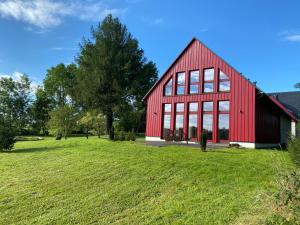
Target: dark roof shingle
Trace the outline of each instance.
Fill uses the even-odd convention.
[[[268,93],[268,95],[272,96],[275,98],[291,112],[299,119],[300,119],[300,91],[295,91],[291,92],[282,92]]]

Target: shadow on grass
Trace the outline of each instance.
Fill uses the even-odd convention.
[[[15,149],[11,151],[4,151],[0,153],[4,153],[15,154],[20,153],[29,153],[40,152],[49,151],[58,150],[62,148],[63,148],[65,147],[58,146],[55,146],[51,147],[45,147],[29,148]]]

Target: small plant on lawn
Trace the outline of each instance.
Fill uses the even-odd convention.
[[[207,141],[207,134],[206,133],[202,133],[200,139],[200,143],[201,149],[202,151],[206,151]]]

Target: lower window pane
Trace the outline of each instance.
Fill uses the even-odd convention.
[[[189,115],[189,124],[188,137],[189,139],[193,138],[197,138],[197,121],[198,117],[197,114],[191,114],[193,115]]]
[[[218,123],[219,123],[218,128],[218,135],[220,140],[228,140],[229,138],[229,114],[219,114],[219,118]]]
[[[189,90],[190,94],[197,94],[198,92],[198,85],[190,85],[190,92]]]
[[[204,92],[206,93],[215,91],[214,90],[213,83],[204,83]]]
[[[230,91],[230,81],[220,81],[219,88],[220,91]]]
[[[203,133],[206,133],[207,135],[208,140],[212,140],[212,136],[213,120],[213,115],[209,114],[204,114],[203,117]]]
[[[185,90],[184,86],[178,86],[177,89],[177,95],[184,95]]]
[[[171,121],[171,116],[169,115],[164,115],[163,131],[163,136],[166,140],[166,138],[169,134],[170,133]]]
[[[175,131],[175,141],[179,141],[183,140],[183,117],[184,119],[183,115],[176,115]]]

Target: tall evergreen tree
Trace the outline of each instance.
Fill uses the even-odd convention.
[[[126,27],[117,18],[113,18],[112,15],[108,15],[96,28],[92,28],[92,40],[84,40],[81,46],[81,52],[77,60],[79,67],[79,73],[77,77],[77,97],[84,106],[91,108],[99,108],[106,117],[106,129],[112,140],[113,134],[113,122],[118,112],[117,110],[123,104],[132,105],[141,99],[141,95],[145,94],[145,90],[157,79],[157,72],[155,66],[152,62],[147,63],[143,50],[139,48],[138,41],[131,36]]]

